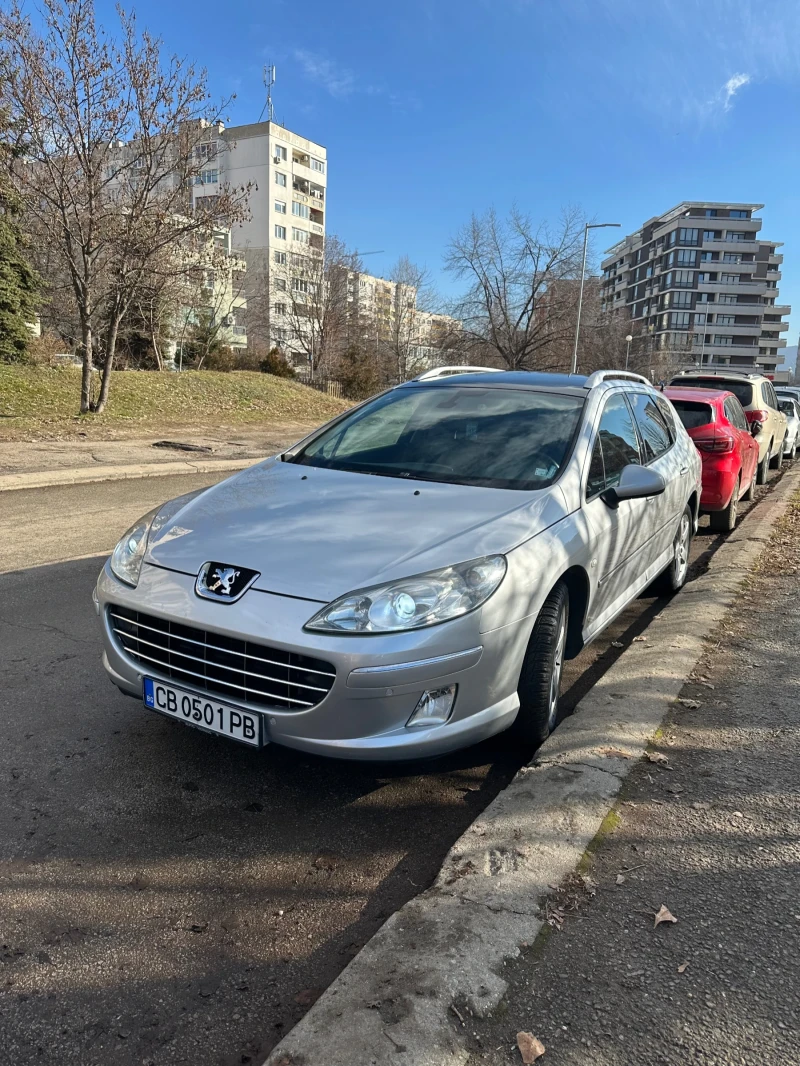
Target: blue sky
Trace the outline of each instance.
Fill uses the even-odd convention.
[[[471,215],[492,206],[503,212],[515,202],[537,219],[555,218],[563,205],[576,205],[598,221],[620,221],[624,233],[686,198],[763,202],[764,236],[785,242],[781,302],[795,306],[788,342],[795,343],[800,325],[800,140],[797,125],[800,101],[800,4],[795,0],[450,0],[406,0],[401,4],[275,0],[191,0],[141,0],[135,7],[140,23],[163,36],[168,49],[187,54],[207,68],[213,94],[238,96],[228,113],[233,124],[257,120],[263,104],[262,66],[269,60],[277,65],[276,119],[328,147],[329,166],[328,228],[362,251],[386,250],[364,262],[374,273],[386,272],[401,253],[429,267],[443,290],[452,286],[441,274],[441,259],[449,238]],[[112,4],[98,3],[102,21],[113,20]],[[595,250],[601,252],[610,241],[601,230]]]

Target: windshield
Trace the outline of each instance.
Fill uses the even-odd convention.
[[[711,406],[701,402],[672,399],[672,405],[676,410],[684,426],[687,430],[710,424],[713,420],[713,410]]]
[[[792,401],[779,399],[779,410],[783,413],[793,417],[795,414],[794,407]]]
[[[679,382],[672,382],[682,386],[704,388],[719,391],[728,391],[734,394],[745,409],[752,404],[753,396],[752,385],[747,382],[728,379],[690,378],[682,376]]]
[[[545,486],[555,478],[568,457],[583,407],[583,399],[545,392],[491,388],[447,386],[395,389],[377,398],[320,435],[289,461],[302,464],[388,476],[509,489],[532,490]]]

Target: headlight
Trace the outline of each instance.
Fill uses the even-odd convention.
[[[124,535],[115,547],[110,560],[111,569],[117,578],[127,584],[136,587],[138,583],[142,564],[150,537],[161,530],[168,521],[192,499],[206,489],[202,489],[178,497],[152,510],[136,522]]]
[[[311,630],[338,633],[383,633],[416,629],[440,623],[467,613],[482,605],[498,588],[506,572],[506,561],[503,555],[493,555],[416,576],[356,591],[334,601],[313,617],[304,627]]]

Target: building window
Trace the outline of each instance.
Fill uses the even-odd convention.
[[[723,263],[740,264],[742,261],[742,255],[738,253],[723,253]]]
[[[707,317],[705,313],[694,314],[694,325],[696,326],[705,323]]]
[[[214,184],[218,182],[218,169],[212,169],[210,170],[203,170],[200,175],[200,180],[202,184]]]
[[[677,261],[678,265],[691,266],[695,266],[696,262],[697,252],[692,250],[684,249],[680,249],[677,253]]]
[[[731,325],[735,324],[735,316],[730,314],[717,314],[716,316],[715,323],[718,325]]]
[[[728,284],[740,284],[740,275],[728,274],[724,273],[720,275],[720,282]]]
[[[747,239],[747,235],[740,231],[726,231],[726,240],[730,242],[741,242]]]
[[[279,239],[286,239],[286,227],[281,225],[276,224],[274,228],[275,237]]]
[[[273,153],[275,160],[286,161],[287,159],[287,148],[279,144],[278,144],[274,146]]]
[[[671,305],[676,308],[688,308],[692,306],[692,293],[690,292],[683,291],[673,293],[672,298]]]
[[[715,260],[715,253],[708,251],[702,251],[701,254],[701,262],[710,262]]]
[[[286,279],[282,278],[277,278],[275,281],[275,286],[277,291],[285,292],[287,287],[286,284]],[[286,253],[276,253],[276,256],[280,255],[284,256],[284,263]]]
[[[302,243],[309,243],[309,233],[305,230],[294,227],[292,227],[292,239],[297,242]],[[285,228],[284,230],[284,237],[285,235]]]
[[[275,174],[275,183],[282,187],[286,187],[287,183],[287,176],[285,173],[276,171]]]
[[[690,320],[690,314],[687,312],[672,312],[669,317],[669,327],[673,329],[688,329]]]
[[[325,174],[325,163],[312,157],[311,162],[311,169],[321,174]]]
[[[203,163],[216,157],[218,148],[217,141],[212,141],[196,145],[194,149],[194,154],[196,161]]]
[[[286,303],[276,303],[274,306],[274,310],[276,314],[281,315],[286,315]]]
[[[713,302],[714,294],[708,293],[698,293],[696,299],[697,304]]]
[[[705,218],[713,218],[717,217],[717,209],[705,209]]]
[[[306,205],[295,201],[292,205],[292,211],[293,215],[306,219],[310,219],[310,208]]]
[[[287,207],[285,202],[279,200],[275,200],[274,204],[274,208],[276,213],[287,214]]]
[[[679,231],[679,243],[683,245],[698,245],[698,229],[694,228],[681,228]]]
[[[737,303],[738,299],[736,294],[724,293],[719,295],[718,302],[724,304],[733,304]]]
[[[306,279],[295,277],[292,280],[292,287],[294,291],[304,293],[309,293],[309,283]]]
[[[733,338],[729,336],[717,335],[713,335],[713,344],[720,346],[732,346],[733,342]]]
[[[750,219],[750,213],[745,210],[730,210],[730,218],[735,219]]]
[[[721,235],[721,231],[709,230],[705,230],[703,233],[703,241],[713,241],[719,239]]]
[[[286,265],[287,260],[287,256],[286,252],[280,251],[274,251],[274,260],[277,265]]]

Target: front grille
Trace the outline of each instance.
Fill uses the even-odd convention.
[[[330,690],[335,679],[335,667],[326,661],[207,631],[175,621],[160,618],[113,604],[108,609],[109,623],[120,648],[146,671],[184,683],[194,688],[216,693],[241,703],[292,710],[301,710],[316,706]]]

